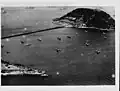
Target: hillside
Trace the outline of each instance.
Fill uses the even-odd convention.
[[[71,27],[75,27],[79,28],[86,27],[98,28],[103,29],[114,29],[115,27],[115,21],[110,15],[103,11],[99,9],[82,8],[81,8],[76,8],[78,9],[75,9],[72,11],[59,18],[53,19],[54,24],[55,23],[59,23],[62,24],[66,26],[66,25]]]

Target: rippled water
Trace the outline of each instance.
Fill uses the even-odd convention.
[[[96,30],[89,29],[85,30],[86,29],[64,28],[59,28],[61,29],[56,29],[48,31],[32,34],[25,36],[16,37],[2,40],[1,42],[4,46],[1,50],[1,57],[5,60],[10,62],[11,63],[23,64],[24,65],[36,68],[43,70],[47,71],[45,72],[50,76],[46,77],[36,76],[31,75],[21,76],[2,76],[2,85],[57,85],[91,85],[108,84],[110,85],[115,84],[115,80],[116,79],[112,78],[112,74],[115,74],[115,31],[105,32],[104,33],[100,31]],[[21,32],[28,31],[33,31],[39,29],[44,29],[52,27],[54,27],[57,25],[52,24],[52,19],[61,16],[65,14],[68,10],[62,11],[61,10],[52,8],[52,9],[39,8],[31,10],[19,9],[17,10],[12,8],[11,10],[9,7],[6,14],[1,16],[1,24],[5,26],[2,29],[2,37],[5,36]]]
[[[61,79],[61,81],[60,82],[56,82],[53,84],[114,84],[114,81],[112,77],[112,74],[114,74],[115,60],[115,38],[114,31],[104,33],[99,31],[93,30],[87,30],[87,33],[85,29],[66,28],[62,28],[58,29],[55,29],[55,30],[38,33],[37,33],[33,35],[29,35],[24,37],[18,37],[9,39],[9,41],[5,40],[2,41],[5,46],[2,50],[2,55],[3,59],[4,59],[11,62],[12,63],[18,63],[33,67],[38,68],[47,72],[47,74],[53,76],[47,79],[49,81],[50,81],[48,84],[53,83],[51,79],[56,80]],[[20,40],[25,41],[26,44],[31,44],[30,46],[26,46],[25,44],[20,44]],[[15,77],[17,81],[15,83],[20,79],[21,81],[27,77]],[[33,77],[29,77],[32,79],[37,80],[37,79]],[[7,51],[11,52],[7,55],[6,53]],[[41,41],[38,41],[38,38],[41,38]],[[59,75],[56,74],[56,72],[59,72]],[[47,80],[45,83],[43,84],[47,84]],[[59,37],[61,40],[57,39]],[[12,78],[9,79],[12,80]]]

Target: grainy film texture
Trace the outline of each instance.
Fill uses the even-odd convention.
[[[66,86],[73,85],[81,85],[79,86],[88,85],[115,85],[115,14],[114,7],[104,6],[105,7],[90,6],[92,7],[74,6],[41,6],[37,7],[29,6],[24,7],[2,7],[1,10],[1,83],[3,86],[8,85],[12,86],[13,85],[68,85]]]

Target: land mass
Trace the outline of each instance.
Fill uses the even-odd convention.
[[[53,23],[54,23],[66,26],[67,27],[83,28],[92,28],[104,30],[114,30],[115,28],[115,21],[110,15],[103,11],[98,9],[81,8],[80,8],[78,8],[68,13],[61,17],[53,19]]]

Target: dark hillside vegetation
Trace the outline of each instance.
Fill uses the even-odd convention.
[[[53,21],[58,21],[62,22],[60,21],[64,22],[62,21],[66,22],[65,21],[69,22],[67,21],[71,22],[68,24],[70,24],[74,27],[81,28],[83,24],[85,27],[92,27],[106,29],[114,29],[115,27],[115,21],[110,15],[105,12],[101,10],[95,9],[82,8],[78,8],[74,10],[59,18],[54,19]]]

